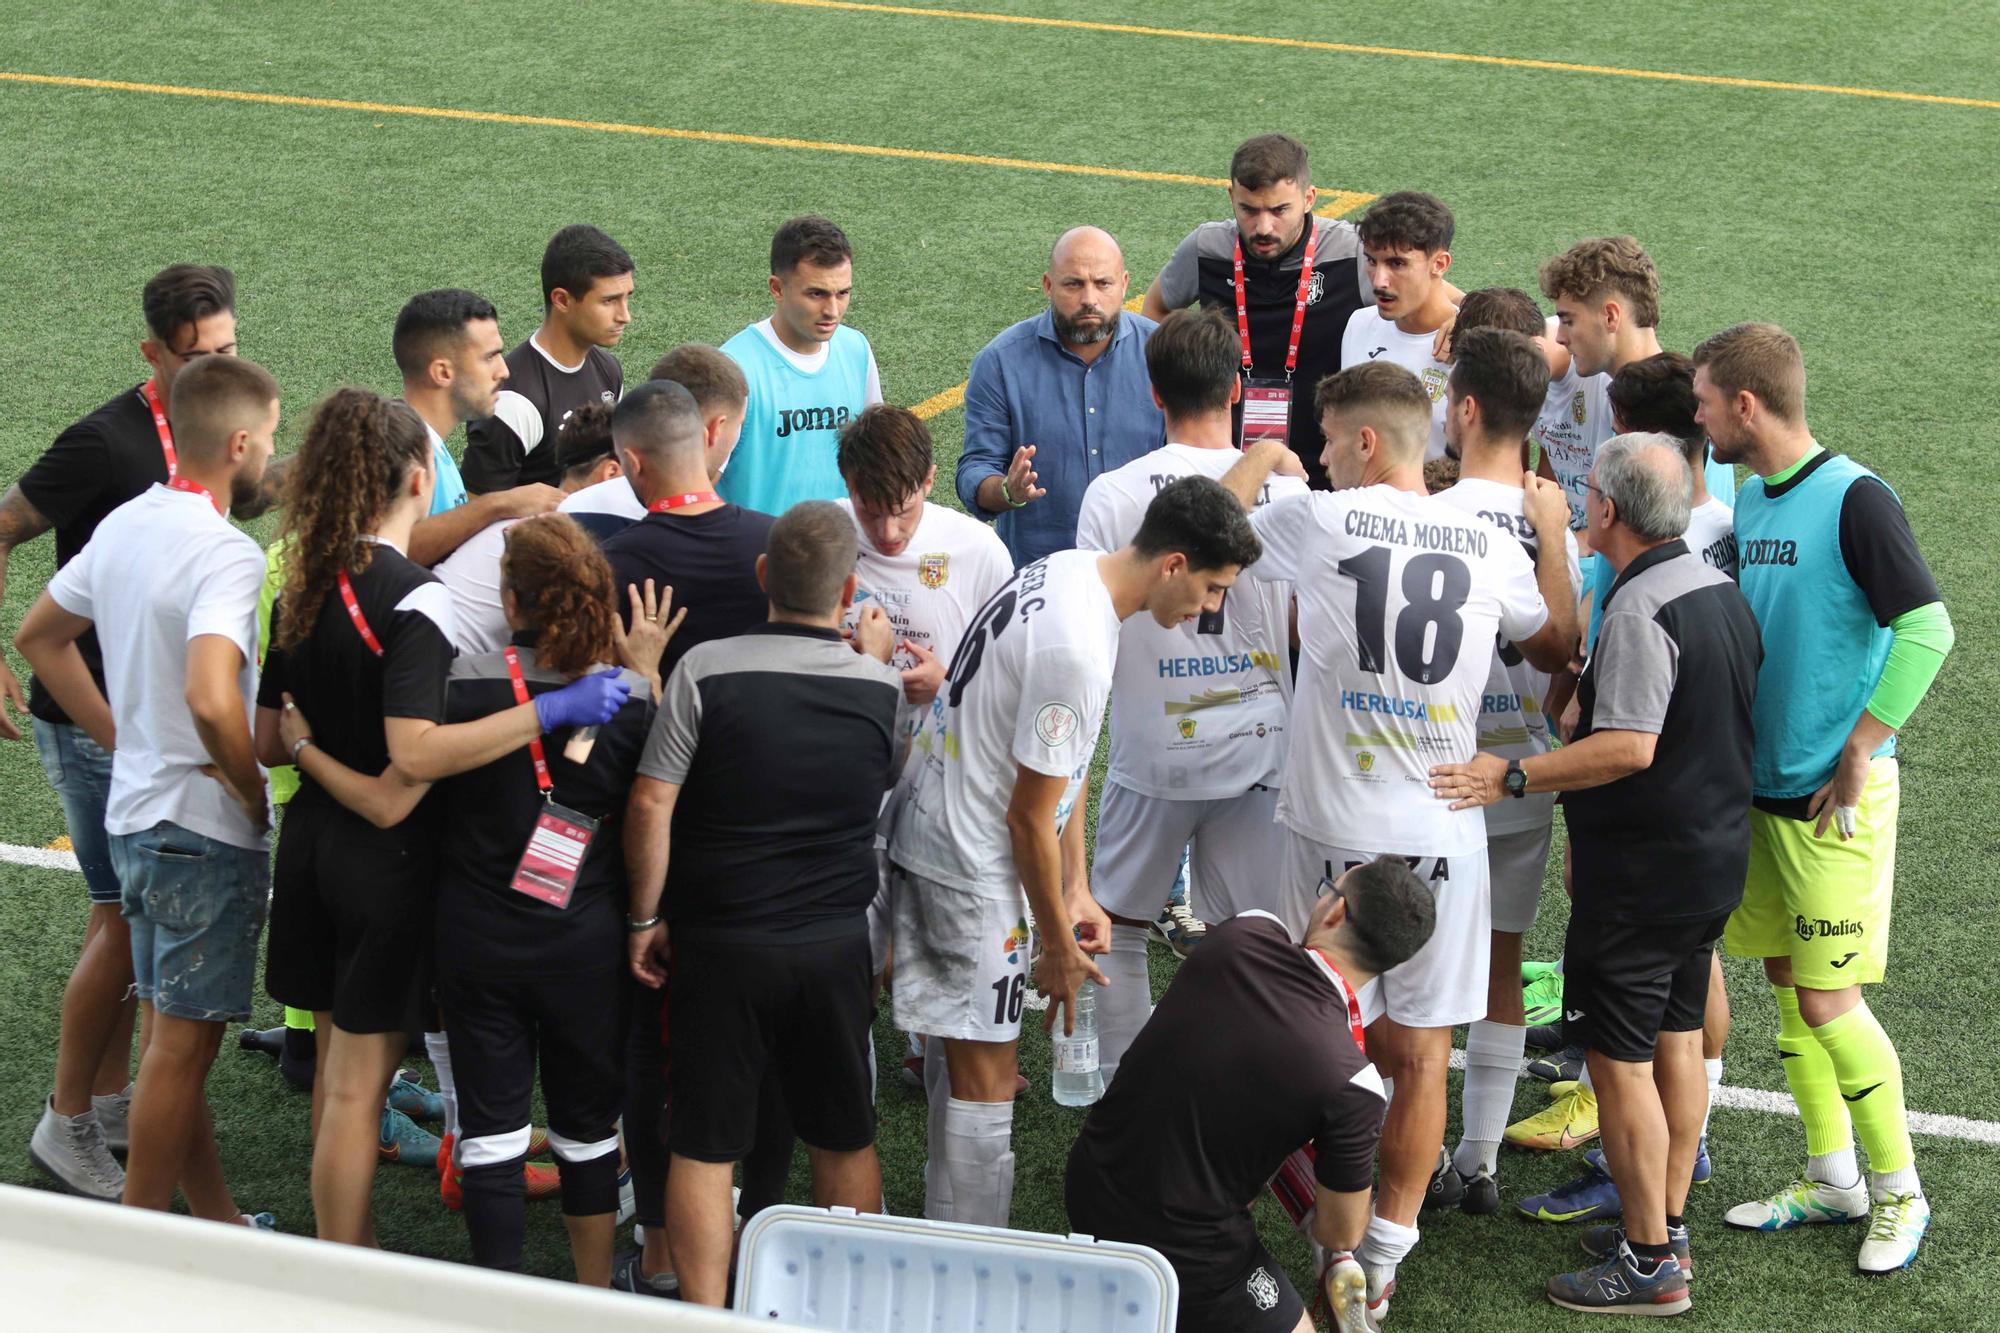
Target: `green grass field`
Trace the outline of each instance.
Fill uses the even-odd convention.
[[[1458,213],[1455,281],[1532,287],[1538,263],[1583,235],[1632,231],[1649,246],[1664,276],[1663,340],[1678,349],[1743,318],[1779,320],[1804,341],[1818,437],[1877,469],[1900,491],[1956,621],[1959,647],[1905,737],[1900,903],[1890,979],[1870,1000],[1900,1045],[1912,1107],[2000,1120],[1991,1022],[2000,991],[1991,963],[2000,853],[1986,704],[2000,693],[1995,515],[1964,482],[2000,409],[1994,163],[2000,160],[2000,91],[1992,5],[1667,3],[1593,12],[1493,0],[1374,9],[1301,3],[986,0],[990,12],[1083,19],[1084,26],[1026,25],[820,4],[512,1],[428,8],[383,2],[39,5],[3,0],[0,113],[9,184],[0,194],[0,320],[18,357],[0,428],[0,477],[11,482],[63,425],[140,378],[138,288],[170,261],[226,262],[238,273],[242,346],[285,385],[281,449],[295,447],[311,403],[342,382],[392,387],[388,328],[406,296],[428,286],[471,286],[497,301],[510,345],[537,321],[539,251],[557,225],[586,219],[610,230],[638,260],[635,320],[619,352],[632,373],[681,340],[718,342],[767,310],[764,254],[777,221],[810,210],[841,221],[858,251],[852,321],[874,340],[888,396],[913,405],[953,388],[988,337],[1041,306],[1037,282],[1050,240],[1067,225],[1094,221],[1122,238],[1137,295],[1190,227],[1226,210],[1219,178],[1240,138],[1274,128],[1306,138],[1322,189],[1432,189]],[[2000,1240],[1985,1182],[1998,1163],[1992,1146],[1925,1136],[1918,1151],[1937,1215],[1919,1266],[1879,1283],[1853,1276],[1854,1231],[1766,1239],[1724,1232],[1723,1208],[1789,1180],[1803,1152],[1795,1120],[1727,1109],[1715,1115],[1716,1179],[1690,1205],[1702,1262],[1693,1324],[1730,1329],[1993,1327],[1976,1275]],[[76,875],[0,865],[0,1182],[40,1183],[22,1152],[51,1075],[58,999],[85,917]],[[1500,1218],[1437,1221],[1403,1272],[1399,1328],[1534,1329],[1567,1319],[1540,1300],[1541,1280],[1578,1259],[1572,1234]],[[231,1041],[209,1086],[240,1203],[309,1233],[305,1103]],[[1063,1231],[1060,1170],[1079,1117],[1047,1100],[1047,1043],[1026,1039],[1022,1063],[1038,1086],[1017,1114],[1016,1225]],[[462,1260],[467,1246],[428,1173],[386,1168],[377,1190],[381,1234],[392,1248]],[[1728,1083],[1781,1091],[1771,1000],[1754,964],[1730,962],[1737,1023]],[[65,831],[30,746],[0,746],[0,842],[40,848]],[[883,1161],[891,1209],[921,1210],[921,1100],[889,1081],[881,1096]],[[1497,57],[1499,63],[1107,30],[1120,24]],[[15,553],[5,606],[8,637],[51,571],[51,541]],[[1502,1169],[1509,1197],[1555,1184],[1575,1163],[1509,1154]],[[560,1221],[551,1205],[533,1215],[532,1268],[566,1276]],[[1269,1203],[1259,1206],[1269,1240],[1303,1287],[1306,1256]],[[1559,951],[1562,896],[1553,888],[1530,955]],[[932,422],[947,480],[962,426],[948,410]],[[275,94],[275,101],[177,95],[174,88]],[[1631,70],[1722,76],[1722,83],[1636,77]],[[1928,94],[1930,100],[1854,95],[1841,87]],[[1155,987],[1171,979],[1172,957],[1155,951]],[[457,120],[410,107],[504,114]],[[884,1024],[883,1069],[900,1054]]]

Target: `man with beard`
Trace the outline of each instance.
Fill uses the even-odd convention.
[[[1048,309],[1004,331],[974,358],[965,392],[965,442],[955,476],[957,495],[969,513],[992,520],[1018,566],[1074,545],[1077,518],[1085,491],[1093,480],[1166,444],[1164,418],[1152,399],[1143,348],[1157,324],[1151,319],[1123,314],[1129,279],[1117,241],[1100,228],[1082,225],[1059,236],[1042,280]]]

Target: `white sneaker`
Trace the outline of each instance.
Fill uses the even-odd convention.
[[[105,1096],[92,1095],[92,1104],[107,1146],[114,1154],[125,1154],[129,1149],[129,1113],[133,1089],[130,1083],[118,1093]]]
[[[1852,1187],[1843,1188],[1801,1177],[1770,1198],[1738,1204],[1724,1215],[1725,1224],[1738,1229],[1769,1232],[1787,1231],[1803,1225],[1852,1223],[1866,1220],[1870,1210],[1867,1188],[1859,1181]]]
[[[28,1153],[30,1160],[66,1192],[111,1203],[119,1202],[124,1184],[124,1171],[108,1149],[96,1112],[88,1111],[70,1118],[54,1113],[51,1096],[31,1138]]]
[[[1932,1214],[1927,1199],[1920,1193],[1904,1193],[1877,1200],[1874,1205],[1873,1221],[1860,1248],[1857,1265],[1860,1272],[1869,1275],[1882,1275],[1908,1267],[1913,1263]]]

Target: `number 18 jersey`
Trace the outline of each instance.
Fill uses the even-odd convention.
[[[1533,566],[1517,540],[1488,521],[1426,496],[1379,485],[1278,501],[1251,515],[1266,554],[1246,572],[1259,580],[1291,580],[1297,592],[1301,662],[1278,816],[1292,830],[1323,843],[1429,857],[1470,853],[1485,847],[1485,820],[1479,808],[1453,812],[1427,786],[1431,765],[1469,760],[1476,750],[1478,722],[1496,635],[1515,643],[1532,637],[1548,618]]]

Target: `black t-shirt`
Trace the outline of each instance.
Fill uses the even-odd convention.
[[[1256,1238],[1249,1207],[1288,1154],[1309,1142],[1315,1144],[1317,1181],[1336,1193],[1369,1188],[1385,1107],[1380,1079],[1352,1037],[1344,995],[1323,959],[1292,942],[1284,928],[1269,914],[1249,913],[1211,927],[1202,947],[1185,963],[1127,1052],[1103,1098],[1092,1108],[1069,1158],[1068,1196],[1091,1213],[1071,1221],[1101,1238],[1144,1243],[1160,1250],[1173,1265],[1187,1293],[1240,1276],[1241,1253]]]
[[[316,743],[331,757],[364,775],[379,775],[389,764],[384,718],[405,717],[444,722],[447,679],[453,658],[449,593],[433,574],[386,544],[377,544],[367,568],[349,575],[357,603],[383,651],[379,657],[367,646],[336,588],[329,589],[307,638],[295,648],[267,652],[258,692],[259,707],[280,708],[288,691],[310,723]],[[302,771],[299,799],[331,801],[331,797]],[[292,612],[281,597],[272,617],[274,643],[281,619]]]
[[[725,506],[689,517],[670,511],[650,514],[604,541],[603,550],[612,568],[621,617],[629,623],[630,605],[625,589],[649,579],[674,589],[674,607],[687,609],[687,618],[668,645],[660,665],[661,679],[669,677],[682,657],[695,645],[739,634],[767,620],[768,601],[756,578],[756,559],[765,553],[774,517],[734,505]]]
[[[1371,301],[1357,229],[1350,222],[1314,217],[1318,240],[1292,388],[1289,441],[1305,466],[1312,486],[1323,489],[1329,484],[1319,460],[1325,443],[1313,399],[1320,379],[1338,370],[1342,340],[1350,316]],[[1280,258],[1265,262],[1244,251],[1245,311],[1249,329],[1254,378],[1281,380],[1297,301],[1306,236],[1303,228],[1298,242]],[[1234,221],[1203,224],[1179,245],[1160,278],[1170,306],[1184,305],[1192,267],[1193,304],[1220,312],[1234,327],[1236,312],[1233,257],[1237,232]],[[1235,410],[1235,423],[1240,430],[1241,404]]]
[[[112,511],[168,477],[165,458],[150,409],[136,386],[66,428],[18,481],[23,496],[54,525],[57,569],[67,564],[87,543],[100,522]],[[70,721],[38,679],[30,679],[30,711],[35,717],[58,725]],[[105,686],[101,649],[94,628],[81,636],[76,645],[100,690]]]
[[[587,760],[578,765],[563,753],[573,734],[568,728],[542,738],[556,804],[599,821],[566,907],[559,909],[509,887],[544,805],[528,747],[440,783],[435,793],[440,843],[437,950],[440,968],[462,975],[550,975],[622,965],[626,887],[621,815],[654,714],[646,683],[627,674],[634,693],[612,721],[598,728]],[[451,672],[446,701],[446,723],[471,722],[517,706],[503,652],[458,659]],[[517,636],[523,678],[532,697],[563,687],[568,681],[536,663],[530,635]]]
[[[461,473],[469,492],[478,495],[532,483],[558,484],[557,437],[561,425],[577,407],[591,403],[616,404],[622,390],[622,364],[603,348],[589,348],[581,365],[572,371],[559,367],[529,339],[516,346],[504,357],[510,376],[501,391],[494,416],[469,423]]]
[[[866,912],[880,881],[874,833],[882,798],[900,772],[909,717],[898,672],[847,645],[837,630],[764,623],[745,633],[698,647],[673,673],[639,766],[641,775],[682,786],[674,812],[663,910],[676,937],[733,942],[809,943],[865,933]]]

